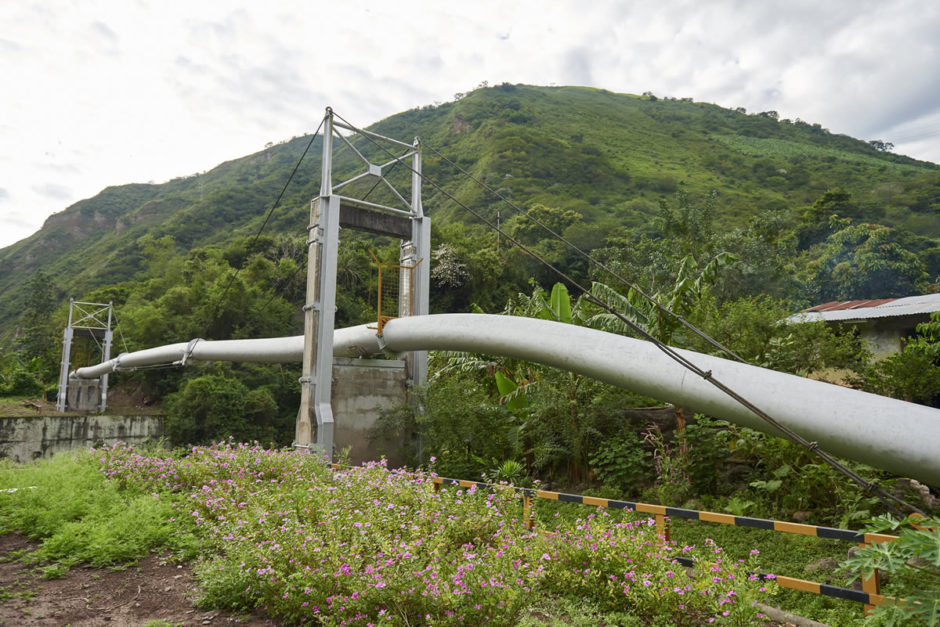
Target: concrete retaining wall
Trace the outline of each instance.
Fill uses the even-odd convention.
[[[350,461],[355,464],[376,459],[384,452],[393,466],[402,463],[395,454],[401,443],[370,440],[370,432],[381,412],[394,407],[407,399],[407,375],[404,361],[335,358],[333,370],[332,403],[336,422],[334,440],[337,452],[349,448]],[[51,456],[55,453],[122,441],[135,444],[160,438],[164,431],[163,416],[133,416],[79,415],[66,416],[0,417],[0,458],[7,458],[20,463]]]
[[[7,458],[20,463],[51,456],[56,453],[121,441],[135,444],[160,438],[163,433],[163,416],[124,416],[90,415],[79,416],[0,417],[0,458]]]

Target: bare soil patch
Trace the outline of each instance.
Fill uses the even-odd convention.
[[[241,625],[249,627],[271,627],[277,624],[260,616],[237,616],[226,612],[201,610],[193,604],[198,595],[198,588],[189,565],[178,565],[159,556],[150,556],[123,570],[75,567],[60,579],[42,579],[42,567],[24,563],[16,557],[17,552],[36,550],[37,544],[17,534],[0,535],[0,626],[66,625],[88,627],[141,626],[153,621],[162,621],[172,626],[225,625]]]

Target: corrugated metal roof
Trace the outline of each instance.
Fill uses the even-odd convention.
[[[940,294],[930,294],[903,298],[870,300],[866,301],[835,301],[810,308],[787,318],[787,322],[830,321],[849,321],[896,317],[923,315],[932,313],[940,310]]]
[[[838,301],[833,301],[819,305],[803,310],[805,312],[817,312],[864,308],[878,306],[896,300],[896,298],[890,298],[886,299],[860,300]]]

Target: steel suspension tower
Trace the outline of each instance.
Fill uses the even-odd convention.
[[[353,229],[398,238],[401,242],[400,265],[412,271],[399,273],[399,297],[408,301],[399,304],[400,315],[424,315],[428,314],[430,237],[430,220],[423,212],[421,196],[421,146],[418,138],[409,144],[349,125],[327,108],[324,118],[320,194],[311,201],[308,230],[308,260],[306,294],[304,309],[304,347],[301,383],[302,397],[296,423],[294,447],[314,450],[332,460],[335,422],[331,402],[333,355],[333,336],[335,321],[339,228]],[[337,142],[354,154],[359,173],[333,184],[334,146]],[[384,186],[389,203],[378,203],[340,193],[350,193],[352,182],[371,180]],[[415,351],[405,356],[409,380],[412,385],[424,385],[427,375],[427,352]],[[411,188],[403,193],[386,177],[394,167],[411,169]],[[383,161],[375,164],[363,154],[365,145],[370,145]],[[358,149],[343,130],[361,138]],[[381,329],[377,324],[377,331],[381,339]]]

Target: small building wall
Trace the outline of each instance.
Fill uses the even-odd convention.
[[[916,323],[908,317],[876,319],[850,324],[858,330],[859,336],[867,349],[871,351],[873,358],[881,359],[902,351],[904,339],[916,332]]]
[[[163,435],[164,423],[162,416],[128,416],[87,415],[75,416],[0,417],[0,458],[7,458],[17,463],[25,463],[36,459],[50,457],[54,454],[71,450],[111,444],[120,441],[135,444],[158,439]]]
[[[392,453],[401,448],[400,443],[370,440],[370,432],[378,419],[381,412],[399,405],[407,400],[407,378],[405,362],[400,360],[382,360],[335,358],[333,366],[333,380],[331,400],[335,423],[334,432],[334,446],[338,453],[349,447],[349,460],[354,464],[376,459],[385,451],[390,465],[396,466],[404,462]]]
[[[874,358],[882,358],[901,351],[901,336],[898,328],[893,328],[883,325],[862,325],[860,328],[860,336],[866,347],[871,351]]]

